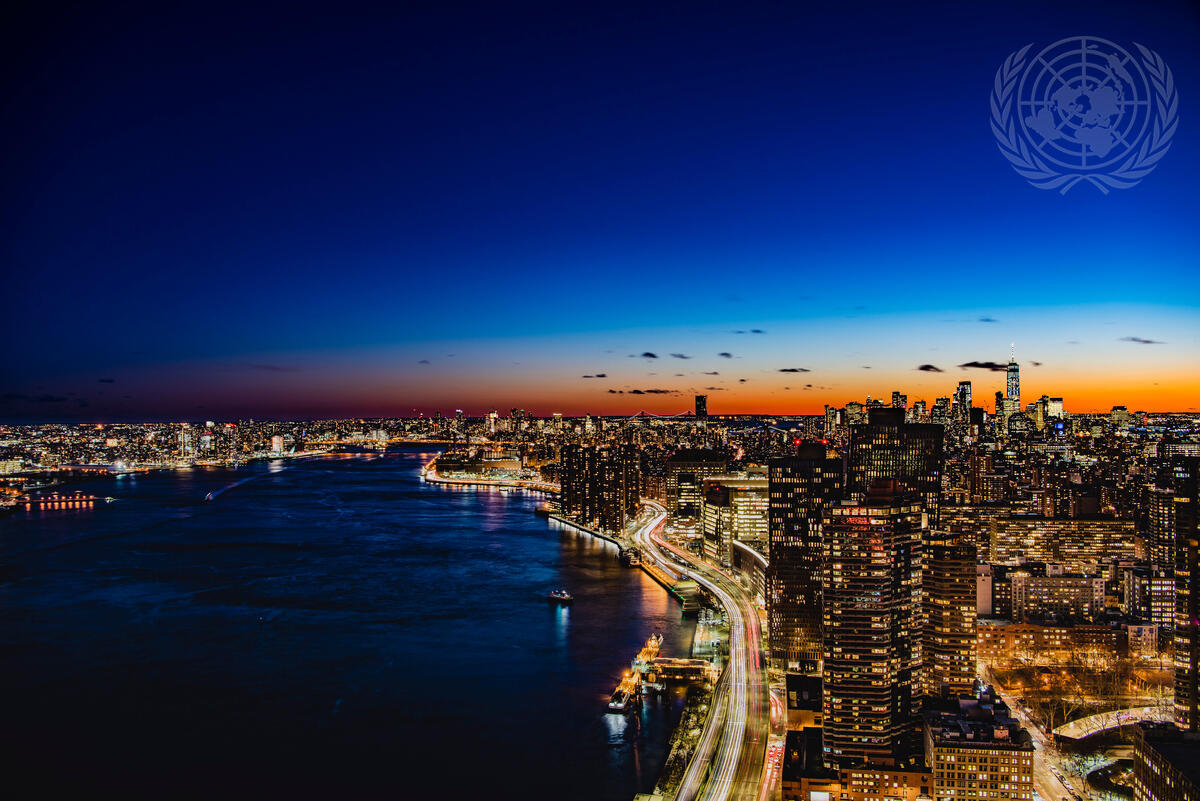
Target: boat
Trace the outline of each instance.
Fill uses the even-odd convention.
[[[618,689],[613,694],[608,705],[609,712],[616,712],[623,713],[629,710],[633,703],[633,698],[632,694],[623,689]]]
[[[563,605],[569,605],[573,600],[573,596],[564,589],[556,589],[547,594],[547,600]]]
[[[628,567],[635,567],[640,565],[642,561],[640,551],[635,547],[630,547],[621,551],[620,557],[622,564]]]

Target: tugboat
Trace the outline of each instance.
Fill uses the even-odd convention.
[[[547,599],[548,601],[562,605],[569,605],[573,600],[573,596],[564,589],[556,589],[547,594]]]

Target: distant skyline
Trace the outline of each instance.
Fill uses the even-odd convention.
[[[1075,412],[1133,409],[1190,412],[1200,407],[1200,247],[1196,186],[1200,186],[1200,7],[1178,3],[1091,2],[829,7],[772,4],[713,7],[375,9],[358,15],[240,10],[234,17],[203,7],[25,8],[5,29],[2,261],[0,422],[400,416],[458,409],[606,414],[685,411],[702,392],[712,413],[810,413],[898,390],[930,402],[970,378],[978,405],[989,408],[1004,374],[964,364],[1006,361],[1014,342],[1025,402],[1053,394]],[[1082,33],[1152,47],[1172,69],[1180,94],[1180,125],[1169,153],[1139,186],[1104,196],[1088,185],[1063,195],[1030,187],[999,153],[987,123],[994,71],[1013,50]]]

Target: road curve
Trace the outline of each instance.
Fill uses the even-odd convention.
[[[758,612],[750,596],[732,576],[665,541],[656,531],[666,517],[666,510],[656,502],[644,501],[656,514],[634,534],[634,539],[649,557],[695,581],[713,595],[726,611],[730,621],[730,659],[714,691],[712,717],[683,778],[675,800],[726,801],[730,799],[758,799],[765,776],[764,768],[770,721],[768,684],[762,660],[761,629]]]

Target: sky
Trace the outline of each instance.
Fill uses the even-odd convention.
[[[1184,2],[826,3],[622,4],[230,5],[11,6],[1,22],[5,193],[0,221],[0,422],[345,417],[523,408],[537,414],[680,413],[704,392],[711,412],[810,413],[898,390],[931,402],[967,379],[987,407],[1004,374],[971,363],[1021,362],[1024,400],[1063,395],[1069,412],[1129,408],[1180,412],[1200,407],[1200,51],[1200,5]],[[1174,73],[1180,121],[1168,152],[1138,186],[1104,194],[1084,183],[1063,194],[1031,187],[1003,158],[988,123],[994,75],[1009,54],[1082,34],[1152,48]]]

